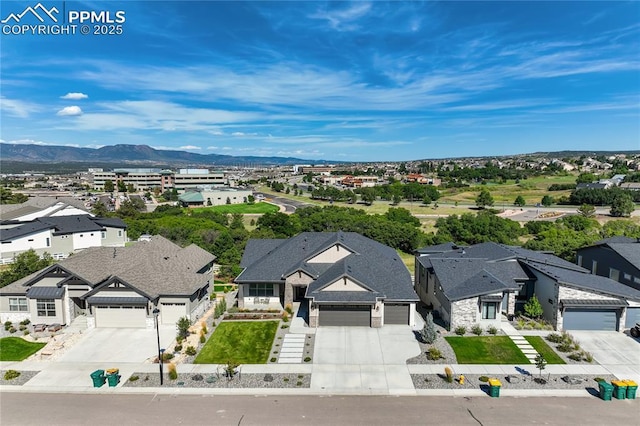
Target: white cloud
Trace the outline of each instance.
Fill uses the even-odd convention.
[[[69,107],[65,107],[57,112],[58,117],[59,116],[79,116],[83,114],[83,113],[82,109],[78,106],[67,106]]]
[[[88,95],[85,94],[80,92],[70,92],[65,95],[60,97],[62,99],[74,100],[78,100],[87,99]]]
[[[4,140],[0,140],[0,142],[10,144],[19,144],[40,145],[56,145],[55,143],[51,143],[29,139],[20,139],[18,140],[10,140],[8,141]]]
[[[201,148],[197,146],[191,145],[187,145],[185,146],[181,146],[176,149],[183,150],[201,150]]]
[[[10,99],[2,96],[0,96],[0,109],[5,112],[15,117],[24,118],[28,117],[31,112],[38,111],[39,108],[35,105],[30,103],[14,99]]]

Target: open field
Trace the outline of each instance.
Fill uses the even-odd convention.
[[[207,211],[213,211],[225,214],[241,213],[242,214],[261,214],[273,212],[277,212],[279,208],[272,204],[259,202],[252,204],[231,204],[199,208],[192,209],[196,212]]]

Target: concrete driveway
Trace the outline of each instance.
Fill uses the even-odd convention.
[[[157,356],[157,335],[155,329],[115,328],[96,328],[85,332],[83,338],[56,361],[65,363],[104,362],[115,363],[119,362],[134,363],[141,363],[151,357]],[[160,326],[160,347],[165,348],[176,338],[176,331],[174,326]]]
[[[592,354],[595,361],[605,367],[613,374],[620,378],[631,379],[635,381],[640,381],[640,342],[637,340],[623,333],[608,331],[571,331],[570,333],[577,339],[581,347]]]
[[[380,328],[356,327],[319,327],[316,332],[311,387],[315,392],[334,394],[351,393],[356,392],[360,394],[416,394],[405,360],[420,354],[420,349],[410,326],[391,325]]]

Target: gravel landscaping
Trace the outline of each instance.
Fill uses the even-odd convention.
[[[16,378],[9,380],[5,380],[4,377],[6,370],[0,370],[0,385],[5,386],[3,385],[8,385],[19,386],[23,385],[38,374],[40,371],[21,371],[17,370],[22,374]]]
[[[592,388],[598,390],[598,383],[594,380],[597,376],[609,382],[616,379],[611,375],[574,375],[570,376],[558,375],[542,375],[542,379],[549,380],[546,384],[537,383],[534,379],[538,378],[537,374],[529,376],[517,374],[513,376],[504,376],[492,377],[500,380],[502,389],[558,389],[562,390],[567,389],[585,389]],[[488,383],[479,381],[480,375],[465,375],[465,381],[463,385],[454,380],[451,384],[446,381],[443,375],[411,374],[415,389],[488,389]],[[569,377],[569,382],[563,380],[563,377]],[[454,374],[454,379],[460,376]]]
[[[230,380],[224,377],[219,377],[215,374],[179,374],[177,380],[169,380],[168,375],[164,374],[164,383],[162,387],[214,388],[310,388],[311,375],[307,374],[242,374]],[[138,376],[139,380],[131,381],[129,377],[123,386],[128,387],[160,387],[160,377],[159,373],[135,373],[131,376]]]
[[[419,341],[418,342],[421,352],[418,356],[408,359],[406,364],[457,364],[457,359],[454,351],[447,341],[440,335],[433,344],[426,344]],[[433,347],[438,349],[443,357],[437,360],[430,360],[427,356],[428,350]]]

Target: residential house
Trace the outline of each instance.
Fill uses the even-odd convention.
[[[193,244],[183,248],[160,236],[154,236],[147,241],[136,242],[126,247],[100,247],[90,248],[52,265],[0,289],[0,321],[21,321],[28,318],[32,323],[68,324],[77,316],[86,316],[88,327],[117,327],[150,328],[154,326],[154,309],[159,309],[159,322],[163,324],[174,324],[183,316],[195,321],[209,306],[210,285],[213,279],[213,264],[215,256]]]
[[[28,250],[33,249],[37,254],[42,255],[46,252],[52,255],[56,259],[64,259],[71,254],[90,247],[110,246],[124,246],[127,240],[126,230],[127,226],[120,218],[104,218],[94,217],[88,214],[77,215],[40,217],[33,220],[25,221],[8,220],[0,222],[0,264],[12,263],[15,256]]]
[[[415,266],[415,289],[421,300],[435,311],[449,328],[479,324],[484,327],[493,325],[499,327],[503,314],[510,316],[522,311],[525,303],[535,294],[544,309],[544,318],[558,330],[587,329],[598,330],[622,330],[626,325],[627,312],[640,308],[640,291],[624,285],[609,278],[592,275],[588,270],[550,254],[528,250],[518,247],[489,242],[460,248],[452,243],[417,250]]]
[[[577,250],[577,264],[589,270],[594,274],[610,278],[632,288],[640,290],[640,240],[636,238],[632,238],[617,236],[598,241],[594,245],[582,248]],[[640,308],[628,307],[625,325],[626,329],[632,327],[636,322],[640,322]]]
[[[310,327],[327,326],[360,326],[381,327],[386,324],[415,324],[415,304],[419,300],[413,289],[409,272],[395,250],[356,233],[355,232],[305,232],[288,239],[248,240],[241,263],[242,272],[234,281],[239,284],[238,307],[247,309],[278,308],[297,302],[309,305],[308,323]]]
[[[22,204],[4,204],[0,205],[0,217],[2,221],[12,220],[15,221],[29,221],[41,217],[77,215],[89,215],[83,201],[72,197],[31,197]]]

